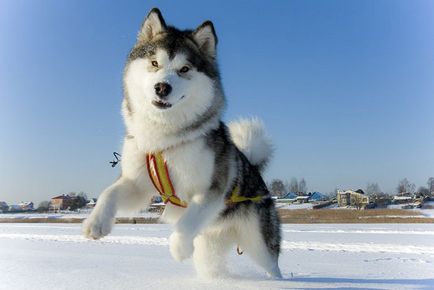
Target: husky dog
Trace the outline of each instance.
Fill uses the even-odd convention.
[[[116,213],[121,210],[136,210],[148,205],[152,197],[160,193],[167,203],[162,218],[173,225],[174,231],[169,238],[170,252],[174,259],[181,261],[192,256],[198,275],[215,276],[225,272],[224,255],[237,245],[244,251],[272,277],[281,278],[278,262],[281,241],[280,222],[274,203],[260,174],[271,154],[271,146],[266,136],[261,122],[255,119],[242,120],[226,126],[221,120],[225,102],[216,59],[216,49],[217,39],[212,22],[206,21],[195,30],[181,30],[167,25],[158,9],[152,9],[146,18],[138,34],[137,41],[129,54],[124,73],[124,95],[122,111],[126,127],[122,158],[122,173],[118,180],[102,192],[95,208],[83,225],[83,233],[87,238],[98,239],[110,233]],[[151,160],[157,153],[164,158],[163,172],[155,179],[155,166],[155,159]],[[169,194],[161,192],[164,182],[169,189]]]

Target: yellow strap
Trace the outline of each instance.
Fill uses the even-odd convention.
[[[157,188],[157,190],[160,194],[164,203],[168,203],[169,202],[175,205],[187,208],[188,204],[180,199],[175,193],[175,191],[172,186],[170,178],[162,152],[156,152],[158,153],[148,155],[149,168],[148,169],[154,184]],[[239,194],[240,190],[239,186],[236,186],[233,191],[228,202],[233,203],[237,203],[247,201],[257,202],[261,201],[264,197],[263,196],[249,197],[240,196]],[[155,164],[151,161],[155,160]]]
[[[162,190],[165,194],[167,196],[172,196],[173,194],[168,175],[168,173],[166,170],[164,159],[161,152],[159,152],[155,154],[156,166],[157,166],[156,171],[158,175],[161,182]]]
[[[263,196],[249,197],[240,196],[239,194],[240,188],[239,190],[239,186],[236,186],[233,191],[229,200],[230,202],[235,203],[247,201],[258,202],[263,199]]]
[[[187,207],[187,203],[183,201],[178,197],[176,195],[172,187],[169,175],[166,166],[162,152],[158,152],[154,155],[156,166],[156,173],[158,176],[161,183],[162,189],[160,193],[162,197],[164,203],[170,202],[175,205],[183,207]]]

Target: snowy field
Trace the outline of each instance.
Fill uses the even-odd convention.
[[[160,224],[142,225],[116,225],[112,235],[100,241],[90,241],[80,237],[80,224],[0,224],[0,289],[205,289],[406,289],[434,289],[434,224],[335,224],[283,225],[283,236],[282,253],[280,263],[284,280],[271,280],[244,255],[237,257],[235,249],[231,252],[228,261],[231,276],[224,279],[214,280],[202,280],[195,277],[191,260],[181,263],[175,262],[170,256],[168,249],[169,226]]]
[[[0,213],[0,219],[12,219],[23,220],[42,219],[46,218],[51,220],[66,219],[84,219],[88,217],[92,210],[83,210],[79,212],[66,211],[59,213],[30,213],[26,212],[20,213]],[[143,211],[144,212],[135,213],[129,216],[128,215],[122,216],[116,216],[119,217],[124,217],[126,218],[131,217],[154,218],[159,218],[159,214],[155,212]]]

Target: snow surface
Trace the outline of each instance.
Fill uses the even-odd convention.
[[[302,204],[296,203],[276,203],[276,207],[280,209],[288,209],[292,210],[297,209],[313,209],[313,204],[311,203],[300,203]]]
[[[43,218],[52,219],[66,219],[70,218],[83,219],[87,218],[91,212],[91,210],[83,210],[79,212],[70,211],[66,211],[58,213],[30,213],[26,212],[22,213],[0,213],[0,218],[5,219],[39,219]],[[131,217],[154,218],[159,218],[160,214],[156,212],[142,211],[144,212],[133,213],[129,215],[119,215],[116,217],[127,217],[125,218]]]
[[[252,263],[246,255],[236,256],[235,247],[228,257],[228,265],[232,275],[226,278],[215,280],[204,280],[196,277],[191,260],[181,263],[175,262],[170,256],[168,248],[168,237],[171,232],[170,226],[160,224],[132,225],[126,224],[116,225],[111,235],[99,241],[86,240],[80,234],[80,224],[0,224],[0,289],[205,289],[406,289],[434,289],[434,224],[336,224],[282,225],[283,236],[282,251],[280,263],[284,279],[280,280],[269,280],[262,270]]]

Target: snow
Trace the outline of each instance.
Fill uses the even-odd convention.
[[[0,213],[0,219],[45,219],[43,218],[50,219],[84,219],[88,217],[91,211],[92,210],[83,210],[79,212],[69,211],[63,211],[59,213],[30,213],[26,212],[22,213]],[[160,214],[156,212],[142,211],[144,212],[135,213],[131,215],[118,215],[118,217],[130,217],[153,218],[159,218]]]
[[[432,201],[428,201],[423,204],[422,208],[418,208],[416,207],[412,209],[408,209],[406,210],[411,210],[422,214],[422,217],[430,218],[434,218],[434,202]],[[402,206],[406,205],[404,204],[392,204],[388,206],[388,209],[402,209]]]
[[[235,250],[231,251],[228,258],[228,266],[232,274],[227,278],[215,280],[205,280],[196,277],[191,260],[181,263],[175,262],[170,256],[168,249],[168,237],[171,232],[170,226],[159,224],[128,224],[116,225],[111,235],[99,241],[86,240],[80,234],[80,224],[0,224],[0,289],[195,289],[379,289],[434,289],[434,224],[333,224],[283,225],[282,230],[283,235],[282,252],[280,263],[284,279],[280,280],[269,280],[261,269],[252,263],[246,255],[238,256]]]
[[[313,208],[313,204],[311,203],[277,203],[276,206],[277,208],[282,209],[288,209],[292,210],[297,209],[311,209]]]

